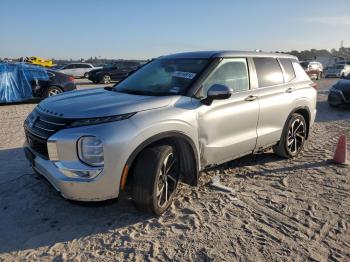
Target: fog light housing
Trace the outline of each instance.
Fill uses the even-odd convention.
[[[102,141],[98,138],[93,136],[83,136],[85,137],[81,137],[78,141],[78,156],[81,161],[91,166],[103,166],[104,164],[104,158],[103,145]]]
[[[67,177],[73,178],[90,179],[96,178],[102,171],[104,169],[95,167],[96,168],[80,168],[82,167],[76,168],[66,167],[65,165],[60,162],[53,162],[60,172],[66,176]]]

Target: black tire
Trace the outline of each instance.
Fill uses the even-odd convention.
[[[103,77],[101,79],[100,83],[104,84],[108,84],[111,83],[111,79],[110,75],[106,74],[107,75],[103,75]]]
[[[132,198],[136,207],[140,210],[153,213],[158,216],[165,212],[171,204],[176,191],[179,178],[179,167],[178,158],[173,148],[167,144],[158,146],[147,148],[141,152],[136,161],[134,170],[132,194]],[[168,169],[168,172],[163,172]]]
[[[304,146],[306,140],[307,134],[307,125],[303,116],[297,113],[293,113],[288,119],[286,123],[282,132],[281,138],[278,144],[275,146],[273,148],[274,153],[282,157],[287,158],[292,158],[297,156],[302,150]]]
[[[61,88],[60,88],[56,86],[50,86],[52,87],[48,87],[45,91],[43,97],[45,98],[56,95],[64,92],[63,91]]]
[[[89,75],[88,71],[87,73],[84,74],[83,78],[88,79]]]

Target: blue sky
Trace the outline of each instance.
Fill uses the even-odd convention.
[[[123,1],[109,0],[62,0],[58,1],[38,0],[0,0],[0,57],[39,56],[49,58],[87,58],[91,56],[114,58],[150,58],[165,54],[184,51],[219,49],[249,50],[260,49],[267,51],[283,51],[339,47],[342,39],[345,46],[350,46],[350,5],[349,0],[321,0],[315,1],[293,0],[244,0],[240,1],[220,0],[213,1],[199,0],[172,0]]]

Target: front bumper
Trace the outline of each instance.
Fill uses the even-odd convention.
[[[97,125],[63,129],[52,135],[48,140],[48,144],[55,143],[56,147],[56,154],[50,154],[50,149],[48,146],[49,155],[49,159],[43,156],[27,144],[24,146],[27,159],[35,170],[46,178],[55,189],[60,192],[63,197],[68,199],[80,201],[101,201],[118,197],[120,189],[120,183],[123,170],[131,153],[142,139],[142,137],[135,137],[137,132],[134,126],[127,120],[126,120]],[[103,168],[93,167],[87,165],[81,162],[77,155],[77,142],[82,135],[94,135],[100,138],[103,142],[105,161]],[[68,176],[67,173],[84,170],[92,171],[100,169],[97,176],[92,178]]]
[[[50,183],[64,198],[73,200],[82,201],[102,201],[108,199],[115,198],[118,196],[115,192],[107,193],[109,192],[103,193],[105,186],[104,181],[98,178],[94,179],[85,179],[73,178],[65,176],[60,170],[54,162],[45,159],[40,156],[33,151],[27,146],[24,147],[26,157],[35,171],[36,171],[47,179]],[[103,176],[103,171],[98,175],[99,176]]]
[[[349,105],[350,103],[350,101],[347,101],[343,95],[335,92],[330,92],[328,96],[328,102],[329,104],[334,106],[345,105]]]
[[[326,72],[325,75],[325,77],[340,77],[341,74],[338,72]]]

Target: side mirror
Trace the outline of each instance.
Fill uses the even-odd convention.
[[[201,100],[202,103],[206,105],[211,105],[212,101],[215,100],[222,100],[230,98],[233,92],[233,90],[229,87],[225,85],[218,84],[214,84],[208,89],[207,96],[205,99]]]

